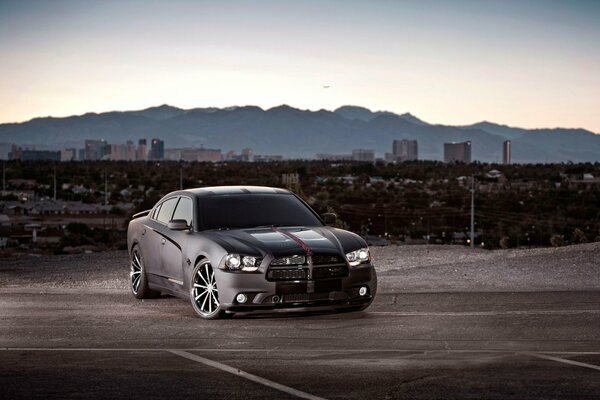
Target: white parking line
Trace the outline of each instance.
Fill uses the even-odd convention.
[[[246,372],[212,360],[181,350],[167,350],[171,353],[179,356],[232,374],[269,387],[297,397],[312,400],[325,400],[325,399],[310,394],[269,380]]]
[[[485,316],[508,315],[565,315],[588,314],[600,314],[600,310],[593,309],[591,310],[516,310],[494,311],[478,311],[456,312],[423,312],[413,311],[399,312],[391,311],[387,312],[381,311],[373,311],[367,312],[367,314],[397,316]]]
[[[576,361],[557,357],[547,355],[533,352],[520,352],[519,354],[527,355],[530,356],[542,359],[554,361],[566,364],[587,368],[600,371],[600,366],[595,365]]]
[[[316,399],[320,398],[256,376],[214,361],[189,353],[190,351],[201,352],[243,353],[264,352],[283,352],[290,353],[297,352],[318,354],[323,353],[345,354],[360,353],[427,353],[431,354],[438,353],[460,353],[465,354],[478,353],[507,354],[519,354],[587,368],[600,371],[600,366],[557,357],[551,355],[569,356],[592,355],[600,355],[600,351],[547,351],[542,353],[523,351],[492,349],[388,349],[383,348],[363,349],[261,349],[233,349],[211,348],[164,349],[156,348],[51,348],[29,347],[1,347],[0,351],[40,351],[49,352],[53,351],[78,352],[90,351],[99,352],[105,351],[110,352],[168,352],[200,362],[262,384],[277,385],[279,390],[286,392],[291,390],[309,397],[297,396],[303,398]],[[279,387],[288,389],[279,389]]]
[[[490,349],[425,349],[421,348],[409,349],[385,348],[337,349],[332,348],[328,349],[284,348],[255,348],[251,349],[219,348],[118,348],[81,348],[19,347],[0,347],[0,351],[37,351],[50,352],[54,351],[65,352],[83,352],[87,351],[100,352],[160,352],[167,351],[201,352],[244,353],[281,352],[288,353],[298,352],[305,353],[336,353],[340,354],[353,353],[413,353],[417,352],[426,353],[481,353],[526,354],[531,352],[523,351],[519,352],[514,350]],[[567,355],[600,355],[600,351],[544,351],[543,354]]]

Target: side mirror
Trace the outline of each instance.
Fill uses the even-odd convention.
[[[337,214],[333,213],[325,213],[320,216],[327,225],[335,223],[337,219]]]
[[[187,221],[183,219],[175,219],[170,221],[169,220],[168,225],[167,225],[169,229],[174,230],[180,231],[189,229],[190,227],[187,223]]]

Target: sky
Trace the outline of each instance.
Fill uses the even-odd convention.
[[[116,110],[131,110],[166,104],[183,108],[257,105],[265,109],[283,104],[309,110],[332,109],[348,104],[400,113],[409,112],[431,123],[463,125],[485,120],[526,128],[557,127],[582,127],[600,134],[600,1],[556,0],[338,1],[262,1],[45,0],[0,0],[0,122],[19,122],[42,116],[65,116]]]

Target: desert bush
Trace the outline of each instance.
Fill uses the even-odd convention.
[[[551,236],[550,241],[551,245],[554,247],[560,247],[565,245],[564,238],[564,236],[562,235],[555,234]]]
[[[576,228],[573,233],[573,243],[578,244],[586,243],[588,242],[587,237],[583,231],[581,229],[577,228]]]

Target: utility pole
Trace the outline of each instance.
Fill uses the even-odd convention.
[[[180,166],[180,190],[183,190],[183,166]]]
[[[56,170],[56,166],[54,166],[53,173],[53,183],[54,193],[53,198],[55,203],[57,200],[57,187]]]
[[[104,187],[105,197],[105,206],[109,205],[108,204],[108,198],[107,181],[107,171],[105,167],[104,176],[104,183],[105,189]]]
[[[474,175],[472,175],[471,178],[472,183],[471,188],[471,205],[470,226],[470,247],[474,249],[474,215],[475,211],[474,200],[475,187],[474,182]]]
[[[3,187],[2,185],[3,194],[6,190],[6,164],[4,161],[3,166]]]

